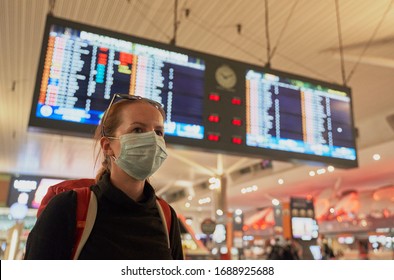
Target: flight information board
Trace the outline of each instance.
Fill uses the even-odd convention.
[[[167,117],[165,125],[167,135],[188,137],[202,139],[204,131],[202,118],[204,91],[204,61],[182,54],[122,40],[85,31],[82,31],[53,24],[50,29],[46,52],[43,75],[38,102],[35,113],[36,117],[97,126],[111,98],[113,93],[127,93],[153,99],[165,105]]]
[[[357,158],[352,111],[351,93],[349,88],[283,72],[165,44],[49,16],[46,23],[29,124],[29,128],[57,133],[91,137],[114,93],[125,93],[150,98],[161,103],[166,113],[165,127],[166,141],[169,145],[180,146],[207,151],[282,160],[302,160],[344,167],[357,167]]]
[[[331,157],[343,158],[351,160],[356,160],[356,152],[353,145],[351,131],[352,133],[350,102],[350,98],[346,92],[323,87],[293,79],[285,78],[271,74],[249,70],[246,75],[246,111],[247,123],[246,144],[249,146]]]

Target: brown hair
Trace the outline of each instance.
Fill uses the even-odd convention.
[[[122,121],[121,114],[125,106],[131,103],[145,103],[150,104],[159,110],[159,111],[163,117],[163,120],[165,120],[165,113],[162,107],[158,108],[152,104],[148,101],[143,99],[139,100],[132,100],[124,99],[113,104],[108,112],[104,112],[107,114],[105,121],[105,124],[101,123],[96,128],[94,137],[95,141],[95,151],[100,144],[100,140],[104,135],[109,136],[114,136],[116,130],[120,125]],[[111,161],[109,156],[103,153],[101,147],[97,152],[95,159],[95,166],[100,158],[101,162],[101,166],[98,172],[97,172],[95,180],[98,182],[104,173],[110,173],[111,167]]]

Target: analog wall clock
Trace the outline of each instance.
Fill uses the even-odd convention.
[[[235,72],[232,68],[227,65],[223,65],[216,69],[215,77],[218,84],[224,88],[229,89],[233,88],[236,84],[237,80],[237,77]]]

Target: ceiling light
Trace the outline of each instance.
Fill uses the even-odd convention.
[[[280,203],[278,199],[272,199],[272,203],[274,206],[278,206]]]
[[[309,174],[311,177],[315,176],[316,175],[314,171],[310,171]]]
[[[223,211],[220,209],[219,208],[216,212],[216,213],[218,216],[222,216],[223,215]]]
[[[241,189],[241,193],[243,194],[253,192],[258,190],[258,189],[257,185],[254,185],[249,187],[243,188]]]
[[[221,183],[219,178],[212,177],[207,181],[210,183],[209,188],[210,190],[219,189],[221,184],[219,183]]]
[[[326,173],[326,170],[323,168],[317,170],[317,174],[320,175]]]
[[[336,169],[332,166],[328,166],[327,169],[329,172],[332,172]]]
[[[235,214],[238,215],[242,215],[242,210],[240,209],[236,209]]]
[[[278,179],[278,184],[282,185],[283,183],[284,185],[284,180],[282,179]]]
[[[189,208],[190,207],[190,203],[188,202],[186,202],[185,205],[186,208]]]
[[[210,185],[211,184],[215,183],[217,179],[215,177],[211,177],[209,180]]]
[[[211,202],[211,198],[210,197],[206,197],[206,198],[199,199],[199,204],[206,204]]]
[[[374,160],[377,161],[381,159],[381,158],[380,154],[374,154],[373,157]]]
[[[220,188],[220,184],[216,183],[212,184],[210,184],[209,187],[210,191],[211,190],[219,189]]]

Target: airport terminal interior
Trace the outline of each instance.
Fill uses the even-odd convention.
[[[99,165],[93,133],[114,94],[121,93],[146,97],[161,103],[166,113],[164,125],[168,157],[160,169],[149,179],[157,194],[171,205],[178,214],[185,258],[203,260],[325,259],[346,260],[394,260],[394,41],[394,0],[313,1],[309,0],[116,0],[0,0],[0,259],[22,259],[28,235],[36,221],[37,209],[48,188],[64,180],[95,177]]]

